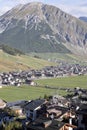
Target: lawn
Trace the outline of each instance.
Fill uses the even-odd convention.
[[[47,79],[41,79],[36,81],[37,84],[41,86],[46,86],[46,85],[54,87],[62,87],[71,88],[78,87],[83,88],[87,88],[87,76],[74,76],[72,77],[63,77],[59,78]]]
[[[38,87],[24,86],[20,87],[19,88],[17,87],[4,87],[0,89],[0,98],[6,101],[12,101],[23,100],[27,100],[36,99],[42,97],[43,98],[45,94],[48,95],[52,95],[56,93],[57,94],[63,94],[63,95],[66,93],[62,93],[64,92],[59,90],[55,91],[55,89],[50,89]]]

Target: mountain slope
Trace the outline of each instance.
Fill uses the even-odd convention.
[[[84,48],[87,48],[87,24],[74,17],[71,16],[62,11],[58,8],[53,6],[40,3],[30,3],[25,5],[20,5],[7,12],[7,13],[0,17],[0,43],[2,43],[2,42],[11,46],[12,47],[17,48],[27,53],[32,52],[52,52],[65,53],[69,53],[72,51],[74,54],[79,49],[81,54],[81,50],[84,51]]]
[[[1,44],[0,47],[0,49],[4,51],[4,52],[14,56],[19,55],[24,55],[24,53],[23,52],[18,50],[19,49],[12,48],[7,45]]]
[[[50,62],[37,58],[31,57],[32,56],[23,55],[19,56],[19,55],[16,56],[10,55],[6,53],[1,50],[0,51],[0,73],[2,71],[6,72],[7,71],[15,71],[19,70],[17,71],[22,70],[35,69],[39,69],[44,67],[47,66],[56,65],[54,63]]]

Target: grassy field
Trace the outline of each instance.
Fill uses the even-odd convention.
[[[67,94],[67,92],[63,90],[55,89],[51,89],[43,87],[47,85],[49,85],[47,86],[54,87],[70,88],[80,87],[81,88],[87,88],[87,76],[77,76],[73,77],[68,77],[62,78],[48,79],[44,79],[36,80],[37,84],[38,84],[37,87],[26,86],[16,87],[4,87],[0,89],[0,98],[5,100],[8,101],[26,100],[36,99],[37,98],[41,97],[43,98],[45,94],[48,95],[52,95],[56,94],[63,95],[63,96]],[[38,87],[39,86],[41,87]]]
[[[35,88],[37,87],[23,86],[19,88],[17,87],[4,87],[0,89],[0,98],[6,101],[10,101],[25,100],[36,99],[40,97],[42,97],[43,98],[45,94],[48,95],[52,95],[56,93],[57,94],[65,95],[66,93],[64,91],[60,91],[60,90],[55,91],[55,89],[48,89],[39,87]]]
[[[58,87],[67,88],[72,88],[76,87],[87,88],[87,76],[78,76],[74,77],[68,77],[62,78],[48,79],[44,79],[36,80],[37,84],[39,85],[36,85],[41,87],[22,86],[20,87],[4,87],[0,89],[0,98],[5,100],[8,101],[24,100],[28,100],[35,99],[41,97],[43,98],[45,94],[48,95],[52,95],[56,94],[63,95],[63,96],[67,94],[67,92],[63,90],[55,89],[53,89],[45,88],[46,84],[47,85],[51,87],[56,87],[60,88]]]
[[[21,70],[19,69],[25,70],[30,68],[35,69],[39,69],[44,67],[45,66],[56,65],[54,63],[50,62],[49,62],[45,60],[40,59],[25,55],[17,56],[13,56],[3,52],[4,51],[0,50],[0,71],[8,71]]]
[[[57,61],[58,60],[59,61],[63,61],[71,63],[75,63],[74,64],[76,63],[83,64],[87,65],[87,58],[83,58],[83,57],[72,54],[66,53],[32,53],[29,55],[34,56],[35,56],[35,55],[40,57],[46,60]]]
[[[62,87],[66,88],[64,87],[69,88],[79,87],[82,88],[87,88],[87,76],[75,76],[73,77],[63,77],[59,78],[47,79],[41,79],[36,81],[37,84],[41,86],[46,86],[46,85],[54,87]]]

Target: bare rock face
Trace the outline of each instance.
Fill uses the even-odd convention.
[[[2,43],[7,44],[11,46],[19,49],[25,52],[60,52],[62,53],[73,52],[79,49],[84,51],[84,47],[86,50],[87,46],[87,23],[80,20],[62,11],[58,8],[53,6],[35,2],[34,3],[30,3],[25,5],[21,5],[17,6],[0,17],[0,43]],[[75,48],[77,49],[72,49]]]

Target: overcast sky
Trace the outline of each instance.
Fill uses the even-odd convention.
[[[25,4],[31,2],[36,2],[34,1],[46,3],[47,4],[54,5],[66,12],[72,15],[77,17],[82,16],[87,16],[87,0],[0,0],[0,15],[1,15],[12,8],[13,7],[19,4]]]

